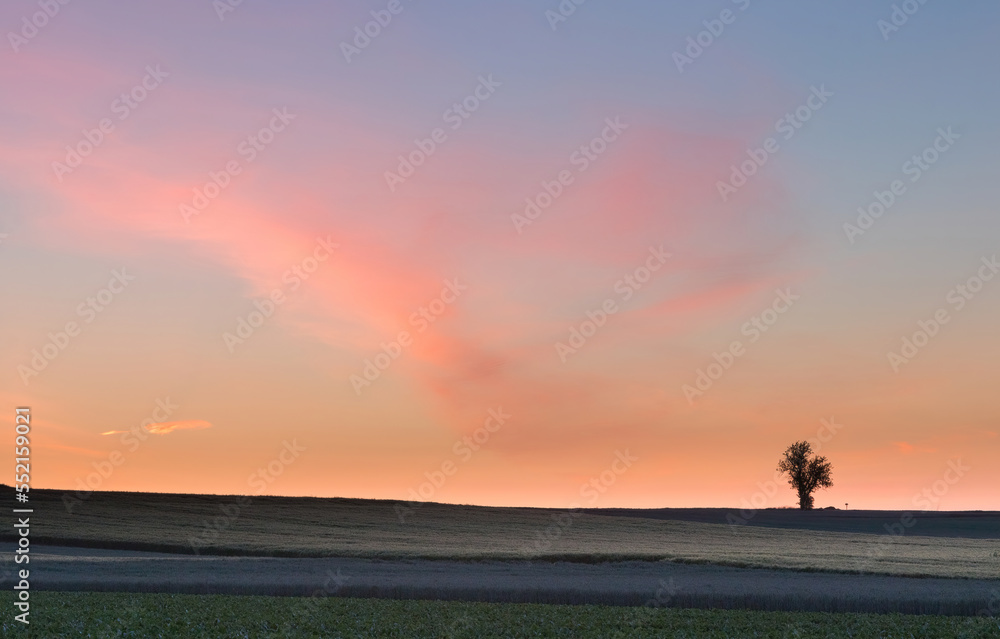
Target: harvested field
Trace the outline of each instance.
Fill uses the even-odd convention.
[[[934,536],[875,534],[750,525],[738,526],[666,519],[657,510],[658,517],[610,515],[539,509],[499,508],[423,504],[401,521],[396,512],[397,502],[371,500],[256,497],[232,518],[236,497],[134,493],[96,493],[67,512],[60,492],[35,490],[32,494],[34,505],[45,513],[31,529],[34,542],[60,545],[222,555],[410,559],[571,561],[588,563],[615,561],[666,561],[746,567],[927,577],[996,578],[1000,573],[1000,526],[992,539],[983,537],[986,526],[998,516],[987,512],[976,518],[951,518],[956,534]],[[923,525],[940,533],[947,532],[940,513],[916,514],[915,532]],[[793,513],[782,513],[788,526],[798,514],[803,525],[818,525],[814,513]],[[870,528],[872,524],[854,510],[848,519],[857,527]],[[879,513],[871,519],[883,521],[887,513]],[[762,510],[761,521],[769,520]]]

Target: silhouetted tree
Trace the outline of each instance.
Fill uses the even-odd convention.
[[[799,498],[799,505],[801,509],[812,509],[814,501],[812,494],[818,487],[827,488],[833,485],[831,474],[832,466],[826,457],[814,455],[810,444],[805,441],[800,441],[791,445],[785,450],[782,458],[779,462],[777,469],[780,473],[788,475],[789,485],[796,490]]]

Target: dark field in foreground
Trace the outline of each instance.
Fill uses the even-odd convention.
[[[715,564],[742,567],[915,576],[995,579],[1000,572],[1000,549],[994,539],[1000,535],[1000,524],[993,528],[993,538],[985,538],[990,522],[1000,523],[996,513],[977,513],[969,517],[954,517],[939,513],[915,513],[915,523],[898,535],[805,529],[825,525],[856,530],[875,528],[891,514],[882,512],[867,519],[858,511],[848,511],[842,521],[831,511],[805,513],[760,511],[750,522],[784,520],[783,527],[710,523],[662,518],[670,511],[628,511],[628,517],[550,509],[504,508],[419,504],[399,517],[401,503],[379,500],[257,497],[241,503],[231,496],[96,492],[83,501],[72,502],[69,513],[62,498],[73,493],[32,490],[32,505],[37,509],[31,530],[33,542],[55,545],[223,555],[305,557],[352,557],[376,559],[520,560],[598,562],[641,560]],[[934,537],[918,535],[921,528],[938,532]],[[715,510],[722,522],[730,510]],[[13,541],[12,533],[3,533],[0,540]],[[896,512],[897,524],[904,515]]]
[[[31,626],[28,630],[5,614],[0,631],[3,636],[104,638],[108,637],[191,638],[241,637],[270,638],[434,638],[457,639],[522,637],[592,639],[652,638],[656,637],[742,639],[746,637],[784,639],[880,637],[886,639],[920,638],[975,639],[997,638],[1000,628],[996,618],[814,613],[793,613],[526,604],[497,604],[333,598],[300,598],[41,592],[32,594]]]

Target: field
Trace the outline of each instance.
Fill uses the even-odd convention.
[[[31,494],[34,505],[43,513],[31,530],[35,543],[171,552],[253,556],[378,558],[385,559],[533,560],[588,562],[629,561],[668,561],[759,568],[865,573],[919,577],[952,577],[994,579],[1000,574],[1000,517],[995,513],[968,514],[916,513],[913,524],[900,535],[848,532],[856,529],[875,530],[901,521],[902,513],[830,512],[763,512],[749,521],[767,523],[781,516],[784,527],[765,525],[734,525],[667,519],[668,511],[619,511],[606,515],[539,509],[497,508],[424,504],[399,521],[394,501],[260,497],[239,508],[235,497],[99,492],[67,511],[58,491],[36,491]],[[726,510],[713,510],[718,521],[725,522]],[[932,531],[939,536],[920,536],[922,530]],[[837,526],[839,531],[823,530],[823,526]],[[14,540],[7,533],[0,540]]]
[[[459,639],[514,637],[601,639],[670,637],[759,638],[787,639],[880,637],[886,639],[919,637],[929,639],[961,639],[996,638],[1000,632],[996,619],[928,616],[766,612],[524,604],[496,604],[337,598],[299,598],[100,593],[66,593],[46,592],[34,594],[33,622],[29,633],[6,618],[0,628],[2,636],[63,637],[182,637],[192,639],[223,637],[324,638],[420,638]]]
[[[396,501],[261,497],[242,502],[232,496],[96,492],[66,509],[63,492],[32,491],[32,602],[36,636],[116,636],[119,628],[165,629],[161,636],[361,636],[769,637],[1000,637],[1000,516],[996,513],[929,513],[761,510],[741,526],[724,523],[732,512],[722,509],[600,510],[579,512],[551,509],[504,508],[419,504],[400,517]],[[0,562],[0,586],[10,592],[14,565],[6,551]],[[0,544],[11,548],[14,537],[4,532]]]

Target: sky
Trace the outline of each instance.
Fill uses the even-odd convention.
[[[343,3],[212,0],[139,3],[10,0],[0,11],[0,297],[0,406],[32,408],[32,485],[84,495],[88,489],[355,497],[514,506],[691,507],[793,506],[797,498],[774,470],[785,446],[804,439],[833,463],[834,487],[816,493],[816,506],[913,510],[1000,509],[1000,417],[994,384],[1000,375],[998,165],[998,4],[843,1],[839,3],[530,1],[446,3],[381,0]]]

